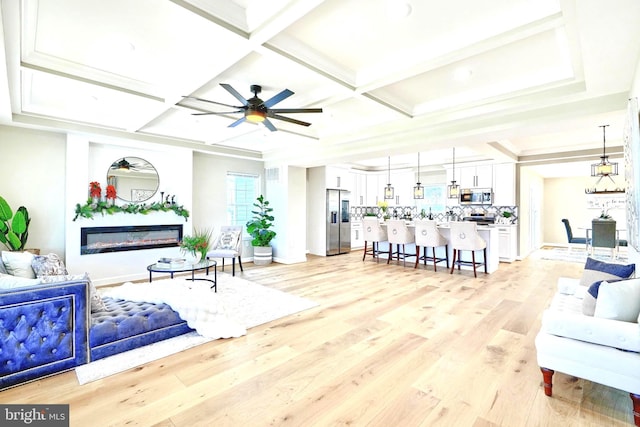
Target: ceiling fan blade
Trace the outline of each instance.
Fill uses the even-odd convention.
[[[219,112],[211,112],[193,113],[191,115],[199,116],[202,115],[221,115],[239,113],[244,111],[242,110],[235,110],[237,111]]]
[[[246,117],[244,116],[229,125],[228,127],[234,127],[246,121]]]
[[[280,102],[285,99],[294,94],[295,93],[289,90],[290,89],[285,89],[279,93],[263,103],[263,105],[264,105],[268,108]]]
[[[200,101],[228,107],[232,108],[236,108],[240,109],[244,107],[240,106],[237,106],[218,102],[205,99],[191,96],[183,96],[183,98],[195,99],[196,100]]]
[[[247,106],[248,105],[248,101],[238,92],[234,89],[231,85],[223,83],[219,84],[224,88],[230,93],[237,99],[241,102],[243,106]]]
[[[272,122],[265,118],[266,119],[262,122],[266,128],[273,132],[273,131],[277,131],[277,129],[272,123]]]
[[[287,117],[278,115],[273,113],[274,112],[270,111],[269,110],[268,117],[288,122],[304,126],[309,126],[312,124],[310,123],[306,122]]]
[[[270,111],[277,114],[280,113],[321,113],[323,112],[322,108],[311,108],[305,109],[301,108],[297,109],[293,108],[294,109],[271,109]]]

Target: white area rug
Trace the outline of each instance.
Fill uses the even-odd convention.
[[[218,273],[218,294],[228,316],[248,329],[317,306],[315,302],[260,285],[246,280],[223,273]],[[112,356],[84,365],[78,366],[75,370],[79,384],[85,384],[179,352],[207,342],[212,341],[193,332]],[[185,278],[166,279],[166,280],[184,283]],[[203,274],[195,277],[205,277]]]
[[[618,254],[618,257],[612,260],[610,251],[602,252],[597,252],[593,255],[589,254],[586,250],[582,249],[572,248],[571,252],[567,252],[567,248],[546,248],[544,249],[540,249],[534,253],[534,256],[541,259],[563,261],[580,263],[584,264],[588,256],[601,261],[623,263],[627,262],[627,254],[622,252]]]

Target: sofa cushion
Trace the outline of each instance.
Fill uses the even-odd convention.
[[[589,288],[589,292],[585,293],[583,301],[583,306],[582,310],[585,315],[593,316],[595,311],[596,300],[600,283],[605,280],[611,283],[616,280],[626,279],[633,275],[635,268],[635,264],[630,264],[626,265],[615,263],[608,263],[603,261],[599,261],[589,257],[587,261],[579,284]]]
[[[636,352],[640,352],[640,335],[638,331],[638,324],[583,315],[581,311],[582,301],[574,295],[556,293],[548,309],[543,312],[541,332],[568,338]]]
[[[41,277],[42,283],[52,283],[69,281],[84,280],[88,282],[89,286],[89,296],[91,311],[92,313],[103,310],[106,308],[102,299],[94,284],[92,282],[87,272],[79,275],[52,275]]]
[[[9,274],[20,277],[32,279],[36,277],[34,272],[31,266],[34,256],[32,253],[28,252],[6,251],[2,251],[1,256],[6,269]]]
[[[51,253],[47,255],[34,255],[31,265],[37,278],[40,277],[54,275],[67,275],[68,272],[62,260],[56,253]]]
[[[13,275],[5,274],[0,273],[0,289],[11,289],[32,286],[41,284],[41,280],[36,278],[31,279]]]
[[[601,318],[631,322],[636,322],[640,313],[640,279],[630,279],[610,283],[604,280],[599,287],[594,316]]]
[[[3,261],[2,260],[1,255],[0,257],[0,274],[8,274],[8,273],[5,266]]]

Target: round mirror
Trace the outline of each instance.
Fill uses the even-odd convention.
[[[153,165],[144,159],[136,157],[124,157],[115,161],[110,167],[107,174],[107,185],[113,185],[116,189],[116,196],[123,201],[137,203],[146,201],[153,197],[158,190],[159,182],[159,177],[157,172]]]

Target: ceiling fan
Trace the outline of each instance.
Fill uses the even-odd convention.
[[[296,113],[322,113],[322,108],[300,108],[286,109],[270,108],[295,93],[287,89],[282,91],[266,101],[261,100],[258,95],[262,90],[261,85],[251,85],[250,90],[255,95],[247,100],[229,84],[221,83],[219,84],[235,97],[242,105],[236,106],[191,96],[184,97],[200,101],[233,108],[235,111],[194,113],[194,115],[230,114],[244,112],[244,116],[229,125],[229,127],[234,127],[246,121],[257,123],[262,122],[270,131],[277,131],[276,127],[272,124],[269,118],[280,120],[304,126],[310,126],[310,123],[283,116],[279,114]]]

